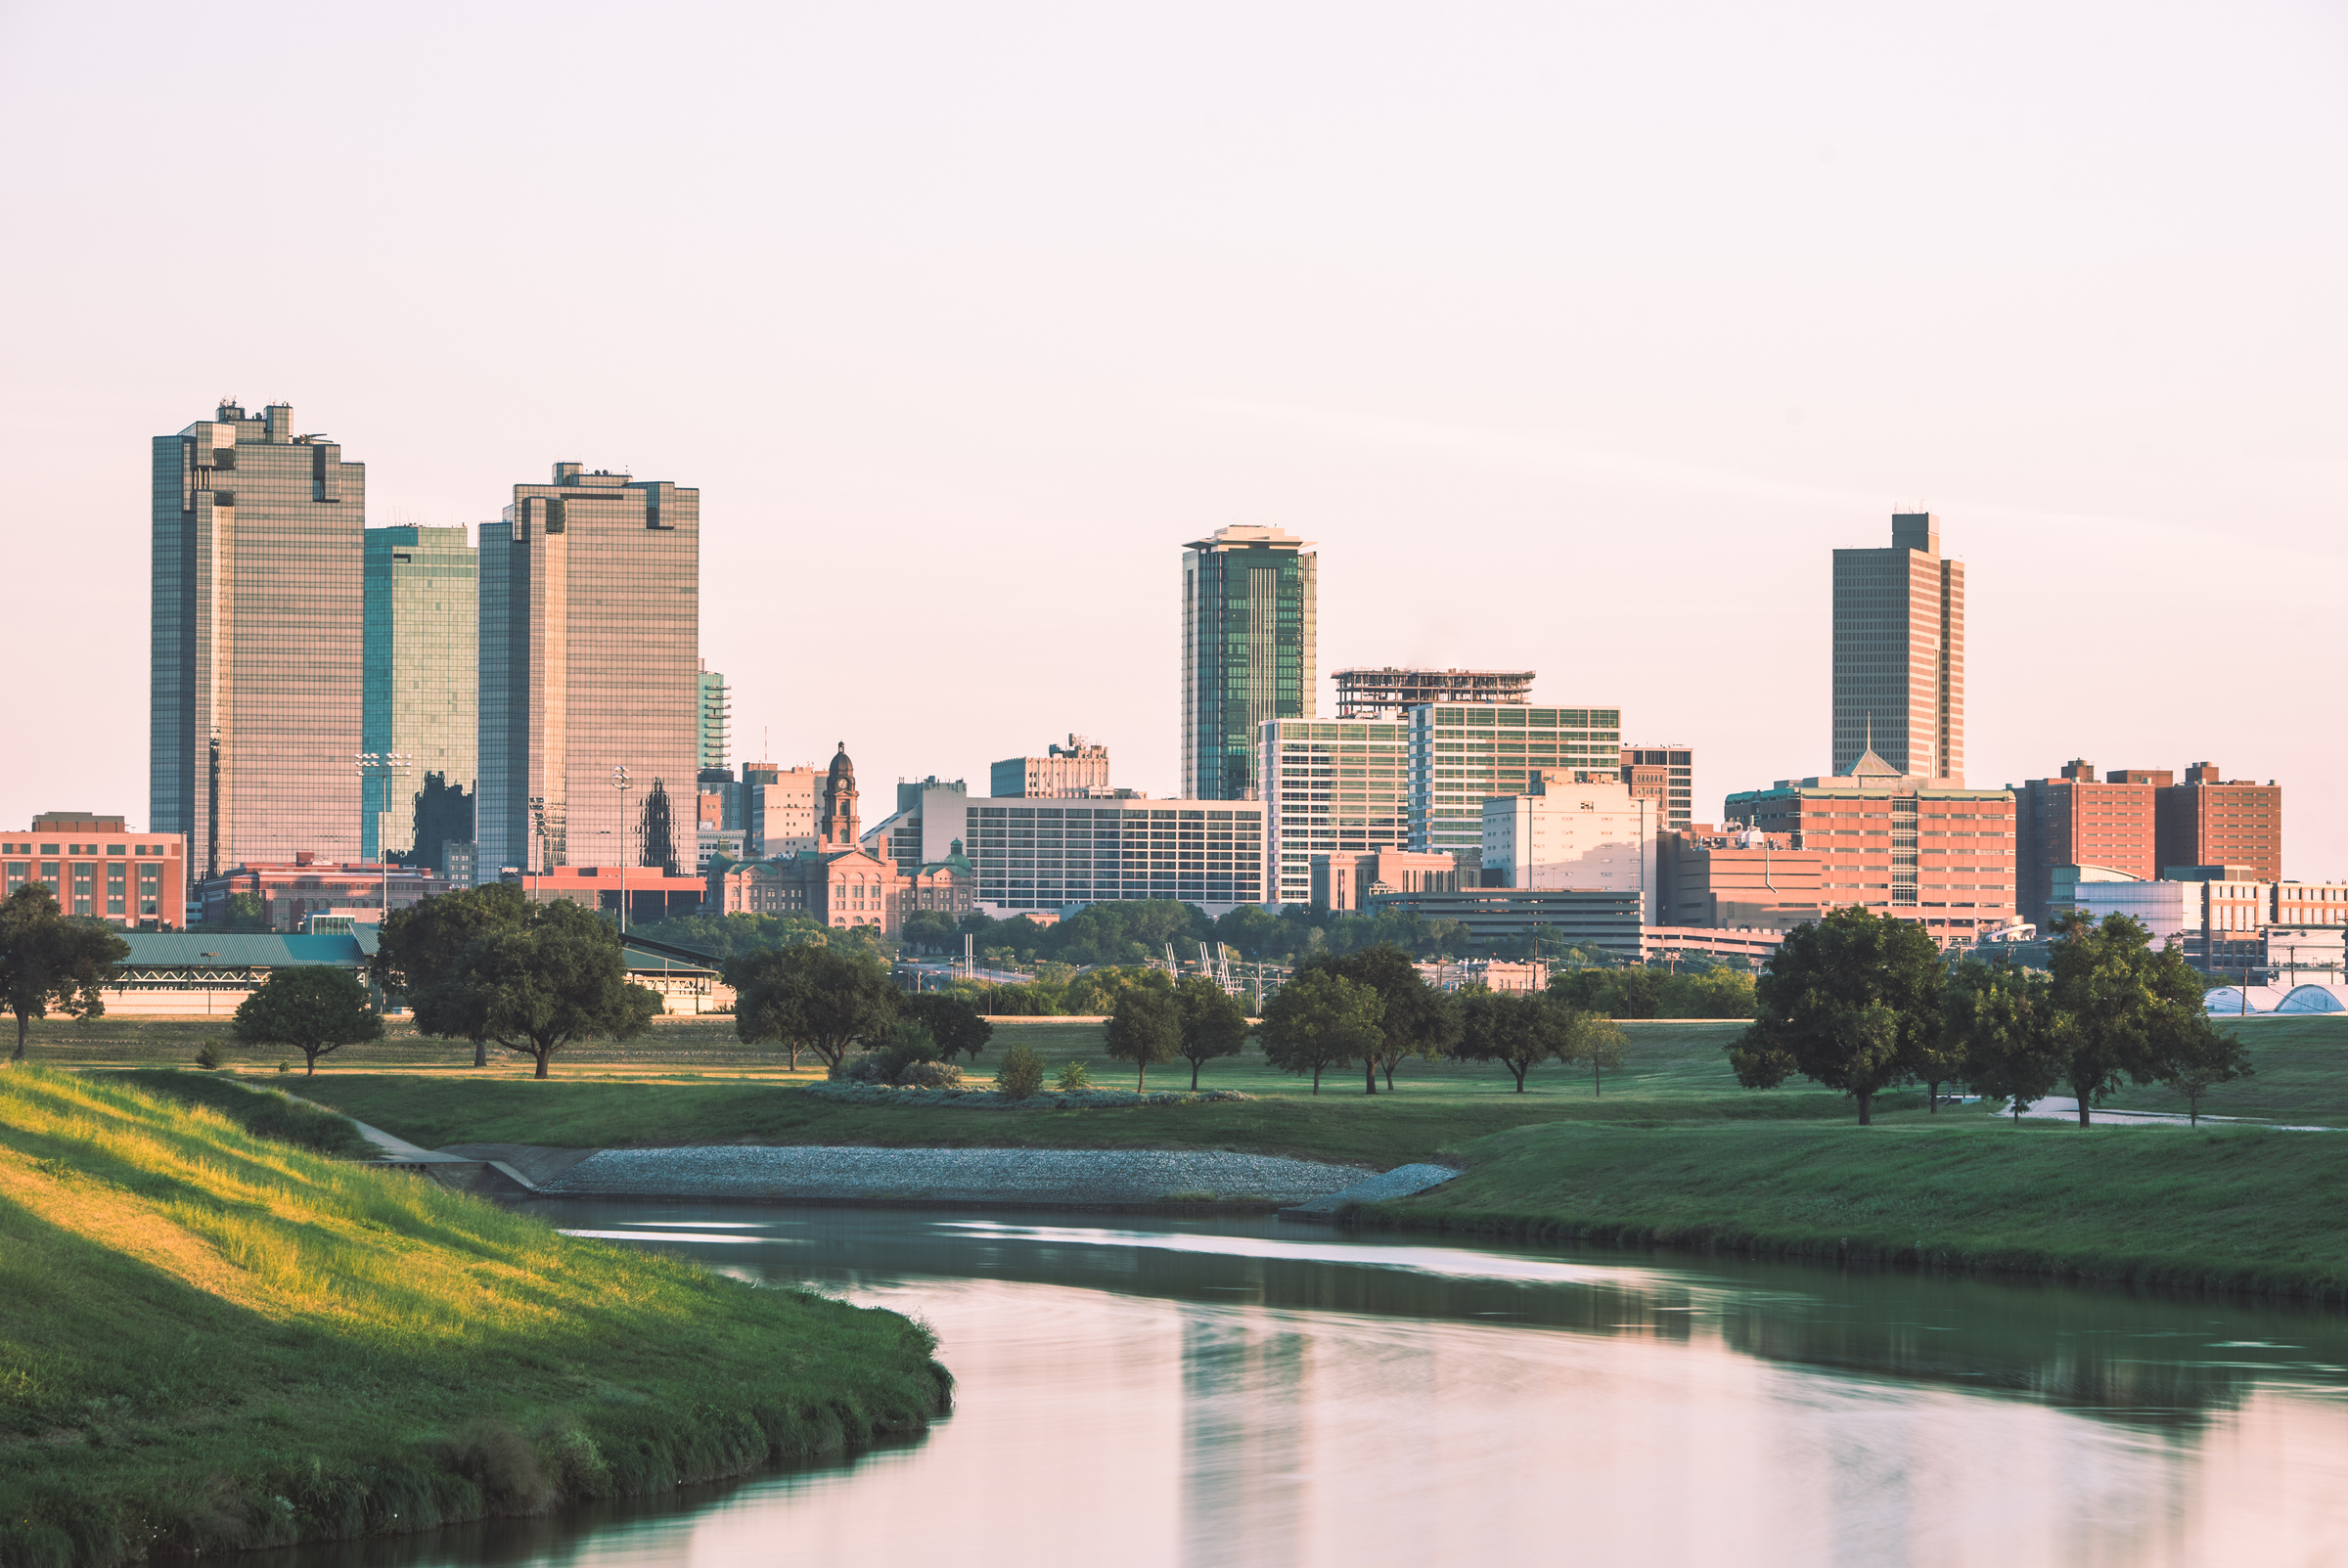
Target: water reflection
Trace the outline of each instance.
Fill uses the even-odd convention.
[[[745,1278],[814,1286],[925,1317],[961,1383],[957,1414],[923,1442],[838,1467],[764,1478],[698,1499],[286,1559],[312,1565],[908,1561],[1235,1565],[1630,1561],[1670,1563],[2035,1564],[2348,1561],[2348,1325],[2324,1313],[1924,1277],[1395,1243],[1264,1222],[1224,1225],[1001,1224],[899,1213],[564,1204],[545,1208],[564,1228],[690,1253]]]

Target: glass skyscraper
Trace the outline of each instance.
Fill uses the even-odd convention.
[[[692,798],[699,761],[698,490],[557,463],[551,484],[519,484],[500,523],[482,525],[480,538],[479,694],[477,829],[480,877],[491,880],[502,867],[643,865],[643,808],[656,779],[671,799]],[[630,789],[612,787],[613,768],[626,768]]]
[[[471,796],[475,786],[477,652],[477,556],[465,527],[397,526],[366,530],[364,566],[363,751],[405,754],[407,772],[386,777],[371,772],[362,779],[360,839],[362,858],[419,852],[427,863],[437,864],[438,844],[416,842],[416,810],[428,774],[438,776],[440,788]]]
[[[1846,776],[1869,749],[1903,775],[1963,783],[1964,745],[1964,565],[1941,555],[1938,519],[1928,513],[1893,514],[1890,549],[1835,549],[1832,558],[1832,686],[1831,755],[1833,775]]]
[[[1297,905],[1312,902],[1312,856],[1401,848],[1410,843],[1410,725],[1403,720],[1320,722],[1283,720],[1266,723],[1262,730],[1261,797],[1264,803],[1270,902]]]
[[[324,434],[294,434],[290,405],[270,405],[257,419],[225,402],[214,418],[152,441],[150,830],[186,835],[191,879],[218,874],[243,863],[291,861],[303,850],[326,862],[357,859],[359,780],[352,765],[362,739],[364,465],[341,461],[339,444]]]
[[[1187,546],[1183,557],[1182,792],[1186,798],[1220,800],[1258,799],[1262,782],[1255,776],[1261,726],[1268,719],[1313,717],[1316,711],[1316,559],[1304,540],[1275,528],[1234,525]]]
[[[729,767],[730,738],[730,691],[723,673],[708,671],[703,660],[698,675],[698,765],[700,770],[723,770]]]

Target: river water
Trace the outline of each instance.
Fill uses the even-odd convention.
[[[829,1467],[765,1476],[682,1496],[381,1543],[271,1555],[297,1568],[468,1568],[488,1564],[727,1568],[734,1564],[1167,1565],[1413,1564],[1995,1565],[2348,1564],[2348,1317],[2286,1308],[1799,1266],[1447,1245],[1278,1222],[1158,1223],[1075,1214],[1006,1221],[938,1213],[567,1203],[536,1206],[564,1229],[686,1253],[752,1281],[796,1283],[923,1318],[959,1381],[956,1412],[922,1439]]]

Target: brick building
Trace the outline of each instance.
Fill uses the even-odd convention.
[[[1794,848],[1791,833],[1759,831],[1748,828],[1725,832],[1708,825],[1698,825],[1659,836],[1656,873],[1661,908],[1656,924],[1663,927],[1782,931],[1818,918],[1825,907],[1825,855],[1819,850]]]
[[[622,902],[623,878],[620,867],[562,866],[538,874],[507,869],[502,879],[520,887],[531,902],[566,901],[616,915]],[[627,867],[623,877],[628,921],[633,924],[700,914],[705,888],[700,876],[669,875],[660,867]]]
[[[202,918],[207,925],[226,926],[232,922],[232,899],[248,894],[260,900],[262,926],[281,933],[299,933],[309,916],[368,911],[378,918],[386,902],[394,912],[450,889],[449,882],[426,867],[390,866],[387,871],[381,863],[321,861],[307,851],[297,851],[291,862],[244,864],[196,883],[194,901],[202,907]]]
[[[814,848],[735,867],[708,877],[706,907],[712,914],[752,913],[799,916],[830,927],[876,926],[885,935],[900,931],[905,914],[920,907],[962,913],[975,907],[976,876],[958,850],[909,875],[893,858],[860,844],[855,777],[842,741],[826,775]]]
[[[2170,776],[2143,770],[2115,770],[2108,780],[2098,781],[2094,764],[2076,758],[2059,769],[2059,777],[2026,781],[2015,788],[2016,897],[2019,918],[2045,926],[2057,867],[2099,867],[2143,880],[2157,876],[2161,863],[2156,855],[2155,807],[2157,791]]]
[[[184,839],[176,833],[135,833],[125,830],[124,817],[79,812],[35,815],[30,829],[12,833],[0,830],[0,897],[35,880],[48,884],[66,915],[98,918],[127,928],[145,930],[176,929],[185,924],[188,896]]]
[[[2198,761],[2187,769],[2184,781],[2158,788],[2155,812],[2155,874],[2163,874],[2170,866],[2248,866],[2257,881],[2279,881],[2282,874],[2282,800],[2279,784],[2222,780],[2216,765]]]

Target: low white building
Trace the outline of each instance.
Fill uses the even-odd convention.
[[[1636,795],[1616,776],[1562,769],[1536,771],[1527,794],[1486,798],[1483,804],[1482,867],[1485,885],[1523,889],[1637,892],[1644,924],[1659,924],[1656,801]]]

